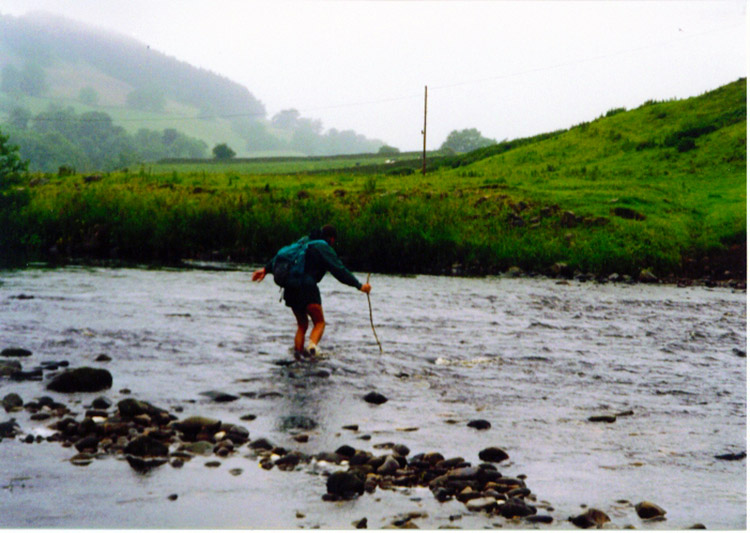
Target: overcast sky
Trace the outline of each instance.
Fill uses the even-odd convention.
[[[0,0],[0,13],[16,15],[42,10],[134,37],[158,51],[225,76],[246,86],[265,105],[270,117],[281,109],[296,108],[306,117],[321,119],[325,128],[350,129],[406,150],[422,149],[424,86],[428,86],[427,149],[438,148],[453,129],[478,128],[484,136],[502,141],[568,127],[595,118],[616,107],[634,108],[646,101],[695,96],[747,75],[747,14],[745,1],[500,1],[380,1],[360,2],[213,0]]]

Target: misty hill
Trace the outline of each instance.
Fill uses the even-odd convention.
[[[226,142],[240,156],[279,154],[319,155],[376,151],[383,143],[349,131],[323,130],[320,121],[301,117],[295,110],[287,110],[269,119],[264,106],[247,88],[222,76],[150,49],[147,45],[131,38],[97,29],[60,17],[38,13],[22,17],[0,15],[0,124],[9,122],[13,110],[24,109],[33,119],[38,113],[62,109],[80,114],[91,112],[106,113],[115,125],[123,127],[130,135],[146,129],[161,133],[166,129],[174,129],[187,136],[205,142],[208,148]]]

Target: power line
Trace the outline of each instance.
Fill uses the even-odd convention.
[[[462,81],[448,84],[430,86],[432,91],[491,82],[519,76],[563,68],[657,48],[661,48],[671,44],[733,29],[745,24],[739,23],[728,27],[717,28],[694,34],[686,34],[678,38],[664,41],[655,44],[620,50],[610,53],[533,68],[522,70],[501,75]],[[172,115],[160,117],[117,118],[117,123],[139,123],[210,120],[217,119],[248,118],[264,118],[267,113],[249,112],[237,112],[233,113],[215,114],[207,117],[182,115]],[[308,113],[324,110],[366,106],[408,100],[421,99],[422,95],[417,92],[412,94],[312,107],[297,111],[301,113]],[[71,118],[63,117],[35,117],[31,119],[38,122],[63,122],[67,121],[90,122],[98,122],[107,121],[107,118],[82,117]],[[110,116],[109,120],[115,121]]]

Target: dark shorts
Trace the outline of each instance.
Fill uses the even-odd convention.
[[[309,304],[321,304],[321,296],[317,284],[311,285],[304,285],[300,288],[296,289],[290,288],[285,288],[283,297],[286,305],[292,309],[295,313],[304,313]]]

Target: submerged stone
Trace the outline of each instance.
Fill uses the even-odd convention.
[[[112,375],[108,370],[89,367],[82,367],[68,370],[54,377],[47,387],[50,390],[66,393],[79,392],[97,392],[102,390],[111,388],[113,381]]]

